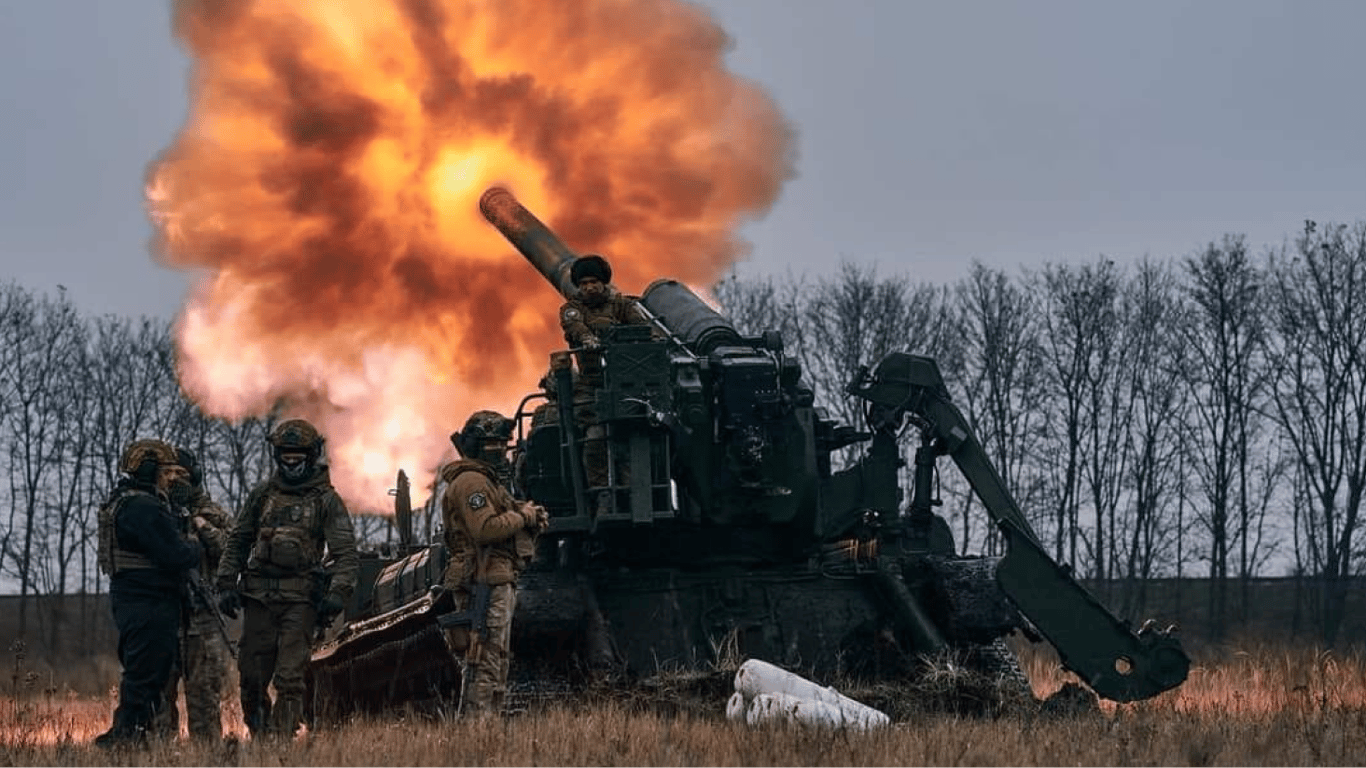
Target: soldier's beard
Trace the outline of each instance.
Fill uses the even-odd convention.
[[[586,305],[592,307],[597,307],[605,304],[608,298],[608,292],[605,290],[593,292],[589,292],[580,290],[580,299]]]

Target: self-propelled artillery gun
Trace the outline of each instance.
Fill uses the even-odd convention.
[[[851,373],[845,394],[863,401],[865,425],[841,425],[826,415],[776,332],[748,337],[680,282],[661,278],[638,297],[651,324],[615,326],[603,335],[599,349],[554,352],[543,386],[523,399],[517,411],[510,483],[516,495],[543,504],[552,520],[522,581],[511,640],[517,677],[581,679],[598,676],[645,677],[661,670],[707,668],[726,656],[762,658],[814,677],[914,675],[920,660],[946,654],[991,672],[1019,675],[1003,637],[1016,630],[1051,642],[1063,664],[1100,696],[1122,703],[1148,698],[1183,683],[1190,664],[1175,635],[1146,626],[1135,633],[1049,556],[949,393],[933,359],[899,352]],[[455,614],[439,586],[445,554],[441,544],[416,545],[406,514],[407,484],[399,484],[398,524],[406,557],[368,563],[344,628],[315,652],[308,673],[315,700],[337,711],[374,710],[408,701],[440,701],[458,690],[459,667],[444,646],[439,628]],[[481,213],[565,297],[574,294],[569,269],[577,255],[505,189],[491,187],[480,199]],[[1006,544],[1001,557],[961,556],[946,522],[935,513],[934,474],[941,459],[957,465]],[[899,485],[899,470],[907,465],[897,438],[908,424],[919,433],[908,500]],[[590,486],[583,459],[592,441],[607,464],[606,485]],[[576,368],[590,351],[602,372],[591,389],[575,385]],[[574,409],[587,401],[602,429],[584,430]],[[859,456],[842,468],[833,457],[852,446]]]

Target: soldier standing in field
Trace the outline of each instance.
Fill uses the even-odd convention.
[[[605,384],[601,351],[601,337],[608,328],[617,325],[649,324],[649,320],[636,298],[621,294],[611,283],[612,272],[610,264],[601,255],[589,254],[576,259],[571,266],[570,277],[577,290],[574,297],[560,307],[560,320],[566,341],[571,348],[579,348],[579,373],[575,380],[573,406],[576,422],[583,431],[584,444],[583,457],[587,486],[598,489],[595,507],[600,515],[610,510],[611,491],[605,488],[609,483],[606,429],[600,422],[595,400],[597,391]]]
[[[166,689],[166,704],[156,719],[157,731],[173,737],[179,732],[177,689],[183,678],[189,734],[194,738],[216,740],[222,737],[220,705],[226,668],[227,640],[211,607],[193,599],[188,610],[179,663],[173,671]],[[203,486],[203,471],[195,454],[187,448],[177,448],[178,463],[188,472],[188,483],[174,485],[169,494],[170,501],[186,519],[188,530],[197,540],[203,552],[199,573],[210,579],[217,571],[232,522],[227,512],[213,500]]]
[[[457,611],[474,612],[484,606],[482,617],[474,616],[470,627],[447,628],[445,635],[449,649],[463,662],[460,708],[461,717],[478,717],[502,713],[510,662],[509,647],[511,624],[516,604],[516,579],[534,555],[534,538],[549,525],[546,510],[531,502],[516,502],[500,480],[507,458],[507,449],[512,426],[511,420],[493,411],[477,411],[451,439],[463,459],[446,465],[440,473],[447,484],[441,500],[444,536],[450,557],[442,582],[454,594]],[[482,622],[483,633],[475,628]]]
[[[245,722],[254,738],[264,735],[291,737],[302,721],[306,666],[311,652],[310,640],[316,626],[328,624],[343,611],[355,585],[358,562],[354,532],[347,508],[331,484],[327,466],[321,462],[324,439],[306,419],[292,419],[277,425],[268,438],[276,470],[250,493],[229,536],[216,576],[222,612],[234,618],[240,609],[245,612],[239,649],[240,697]],[[267,688],[273,683],[277,698],[272,702]]]
[[[166,493],[179,484],[188,484],[188,477],[171,445],[157,439],[142,439],[129,444],[119,460],[119,470],[123,475],[99,513],[99,562],[110,575],[111,604],[118,635],[118,654],[122,669],[119,687],[119,700],[110,729],[95,738],[94,745],[104,748],[146,744],[149,730],[163,705],[167,681],[176,662],[180,635],[182,602],[188,572],[200,563],[201,548],[183,534]]]

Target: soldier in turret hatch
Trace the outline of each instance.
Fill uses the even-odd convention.
[[[587,254],[573,261],[570,272],[571,281],[577,289],[575,295],[560,308],[560,322],[569,347],[582,349],[578,356],[579,371],[574,388],[574,415],[584,437],[583,460],[588,487],[597,490],[597,513],[602,514],[611,509],[611,491],[607,488],[609,477],[605,426],[600,423],[595,402],[596,392],[604,383],[602,357],[599,349],[603,332],[614,325],[649,324],[649,319],[635,297],[623,295],[611,284],[612,270],[606,259],[597,254]],[[618,478],[619,485],[626,478]]]

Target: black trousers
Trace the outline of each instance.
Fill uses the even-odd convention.
[[[118,653],[122,669],[119,691],[119,702],[114,714],[112,731],[120,735],[130,735],[139,730],[149,728],[154,717],[164,704],[164,692],[178,656],[181,604],[178,594],[156,595],[115,591],[111,596],[114,620],[119,633]]]

